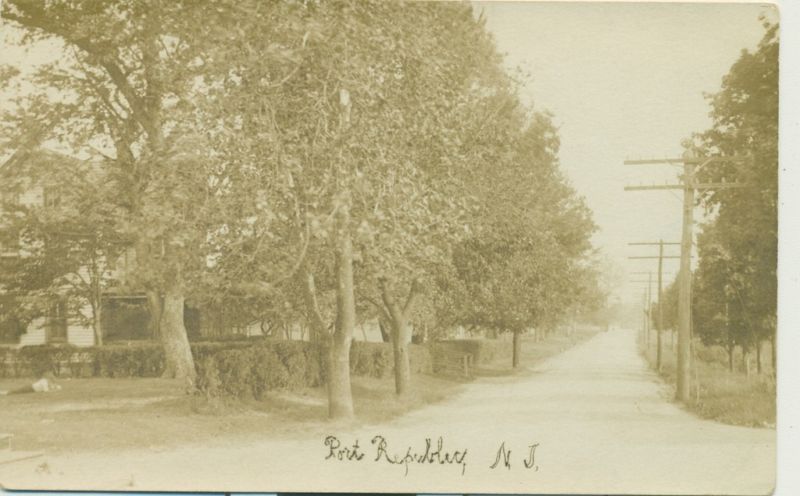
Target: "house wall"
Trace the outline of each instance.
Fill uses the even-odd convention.
[[[93,346],[95,343],[93,328],[75,324],[76,325],[69,324],[67,330],[67,335],[68,343],[74,346],[84,347]]]
[[[67,343],[74,346],[83,347],[93,346],[95,343],[93,328],[78,323],[70,322],[67,327]],[[36,318],[28,326],[26,333],[21,335],[18,347],[48,344],[47,343],[45,324],[45,318]]]
[[[44,327],[45,319],[43,318],[36,318],[28,326],[26,333],[20,336],[19,346],[41,345],[46,343],[46,331]]]

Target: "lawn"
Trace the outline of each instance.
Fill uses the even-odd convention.
[[[310,435],[323,435],[332,429],[328,419],[325,388],[312,388],[290,392],[273,392],[263,401],[225,401],[184,394],[181,383],[162,379],[60,379],[61,390],[47,393],[0,396],[0,431],[13,434],[13,449],[55,452],[86,451],[87,447],[94,449],[113,450],[125,448],[144,448],[156,451],[184,444],[200,442],[207,446],[252,440],[257,437],[294,438],[300,430]],[[376,378],[352,377],[352,391],[358,424],[386,422],[405,413],[457,395],[469,383],[422,374],[412,377],[413,393],[403,401],[395,397],[393,377]],[[539,342],[524,339],[521,358],[522,365],[529,367],[590,336],[594,333],[585,329],[570,336],[553,335]],[[509,358],[499,359],[480,368],[478,375],[509,375],[525,373],[525,369],[512,371]],[[0,380],[0,389],[9,390],[31,382],[27,379]]]
[[[776,418],[776,396],[775,381],[770,373],[757,374],[753,371],[749,375],[739,369],[730,372],[722,359],[713,357],[725,357],[724,352],[717,353],[699,344],[696,353],[698,358],[694,360],[691,370],[693,384],[699,384],[699,388],[692,386],[690,402],[686,405],[687,409],[702,417],[728,424],[758,427],[774,427]],[[660,374],[665,381],[674,387],[676,379],[676,353],[669,344],[670,340],[666,338],[662,351],[662,369]],[[642,349],[651,367],[655,368],[656,354],[655,346],[653,342],[646,352]]]

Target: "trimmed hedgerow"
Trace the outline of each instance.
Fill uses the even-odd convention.
[[[328,349],[322,344],[299,341],[284,341],[263,339],[247,341],[204,342],[191,343],[191,347],[198,373],[197,382],[198,389],[209,396],[228,396],[240,398],[262,398],[267,391],[322,386],[326,381]],[[0,350],[0,377],[36,377],[48,372],[58,377],[159,377],[164,369],[164,355],[161,346],[155,343],[131,343],[133,344],[83,348],[47,345]],[[390,376],[393,370],[393,357],[390,343],[354,342],[351,347],[351,373],[355,376],[382,378]],[[410,345],[411,370],[416,373],[429,373],[431,369],[431,356],[426,346]]]
[[[113,378],[126,377],[157,377],[162,374],[164,367],[164,355],[162,347],[156,343],[133,343],[129,344],[115,344],[97,347],[77,347],[70,345],[44,345],[28,346],[18,349],[8,348],[0,349],[0,377],[39,377],[46,373],[50,373],[57,377],[109,377]],[[254,343],[242,342],[228,342],[220,343],[192,343],[191,348],[196,361],[215,354],[223,350],[248,347]]]
[[[454,351],[472,355],[473,364],[486,364],[500,357],[510,356],[512,352],[512,342],[496,339],[456,339],[452,340],[437,341],[434,346],[450,351]]]

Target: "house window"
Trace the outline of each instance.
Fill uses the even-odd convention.
[[[65,298],[58,298],[49,306],[46,322],[47,343],[65,343],[67,340],[67,303]]]

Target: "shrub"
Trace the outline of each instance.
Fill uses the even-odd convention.
[[[197,389],[202,392],[209,398],[220,396],[221,381],[219,375],[219,371],[216,365],[216,359],[212,356],[205,356],[195,361],[198,372],[197,377]]]
[[[253,391],[256,387],[254,382],[257,378],[253,374],[254,364],[253,360],[255,355],[251,349],[243,349],[241,350],[224,350],[219,352],[214,358],[214,363],[216,367],[220,382],[220,388],[222,392],[229,396],[240,398],[245,398],[253,395]]]
[[[159,377],[164,369],[164,353],[160,346],[150,343],[145,344],[127,345],[114,345],[87,349],[84,353],[90,357],[89,361],[93,362],[94,375],[102,377]]]
[[[445,340],[436,342],[435,346],[440,347],[448,351],[454,351],[472,355],[473,364],[487,364],[499,358],[511,356],[512,350],[512,343],[509,341],[490,339],[457,339],[455,340]]]
[[[317,345],[308,342],[300,341],[275,341],[268,344],[275,352],[280,360],[288,375],[287,386],[291,389],[297,389],[307,385],[307,372],[306,374],[307,357],[304,350],[309,347],[316,347]]]
[[[423,374],[430,374],[433,370],[433,364],[431,352],[429,347],[424,345],[416,345],[412,344],[410,347],[410,364],[412,373]]]
[[[288,386],[293,383],[289,372],[281,360],[276,352],[268,347],[260,347],[254,352],[255,361],[253,369],[254,376],[253,387],[253,394],[256,399],[261,399],[266,391],[286,388]]]
[[[327,375],[327,350],[321,346],[308,346],[304,351],[304,358],[306,363],[305,374],[305,384],[311,387],[317,387],[325,384]]]
[[[261,399],[267,391],[321,386],[326,383],[328,350],[325,344],[296,341],[261,339],[257,340],[233,340],[222,342],[196,342],[191,345],[197,371],[197,388],[208,397],[224,396]],[[156,343],[131,343],[96,347],[81,348],[49,345],[0,350],[0,377],[40,376],[47,372],[63,377],[157,377],[162,374],[165,364],[163,349]],[[390,343],[353,342],[351,348],[351,373],[355,376],[382,378],[391,375],[393,370],[393,357]],[[426,345],[409,345],[412,373],[427,373],[431,371],[431,354]]]

